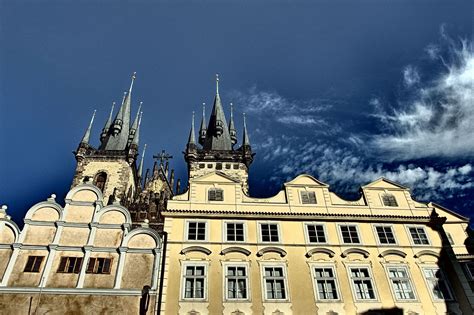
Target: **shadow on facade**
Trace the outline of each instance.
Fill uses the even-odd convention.
[[[403,309],[396,307],[392,308],[380,309],[373,309],[360,313],[360,315],[402,315],[404,314]]]

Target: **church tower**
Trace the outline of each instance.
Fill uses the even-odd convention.
[[[127,199],[131,200],[140,188],[140,180],[142,175],[137,168],[137,159],[139,147],[139,143],[141,116],[141,103],[136,115],[131,125],[131,115],[132,93],[133,85],[136,78],[136,72],[132,76],[131,83],[128,92],[125,92],[120,108],[114,118],[113,117],[115,102],[112,106],[109,117],[102,130],[100,137],[100,144],[98,148],[93,147],[90,143],[91,130],[95,114],[95,112],[85,133],[76,151],[74,152],[77,164],[73,181],[72,186],[73,187],[83,182],[89,182],[97,186],[103,193],[105,202],[109,203]]]
[[[230,177],[240,182],[243,190],[248,193],[248,172],[254,156],[252,152],[246,125],[245,114],[242,141],[242,145],[237,149],[233,149],[237,142],[237,132],[235,128],[233,117],[233,108],[231,103],[230,121],[228,125],[219,93],[219,78],[216,74],[216,93],[212,110],[209,120],[209,124],[206,126],[205,106],[203,103],[203,111],[198,140],[200,148],[196,142],[194,120],[194,112],[193,114],[192,123],[185,154],[185,159],[188,165],[188,174],[190,182],[194,178],[216,171],[221,172]]]

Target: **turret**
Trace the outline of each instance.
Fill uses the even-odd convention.
[[[229,132],[231,140],[232,146],[233,147],[237,142],[237,134],[234,123],[233,116],[233,105],[234,104],[230,103],[230,113]]]
[[[205,103],[203,103],[202,106],[202,117],[201,124],[199,132],[199,144],[203,145],[205,141],[206,137],[207,129],[206,125],[205,112]]]
[[[109,130],[112,122],[112,118],[115,105],[115,101],[114,103],[113,101],[110,113],[108,119],[105,124],[103,130],[102,128],[102,132],[100,136],[100,141],[103,142],[105,138],[106,137]]]
[[[193,110],[192,117],[192,119],[191,128],[188,139],[187,148],[188,151],[192,151],[196,149],[195,129],[194,122],[194,118],[195,114]]]

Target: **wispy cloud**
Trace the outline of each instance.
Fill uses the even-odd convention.
[[[406,101],[402,101],[396,106],[402,109],[393,109],[389,114],[382,110],[380,106],[375,106],[376,111],[373,116],[379,118],[389,131],[379,135],[374,136],[371,142],[375,149],[384,152],[386,156],[393,160],[405,160],[429,157],[465,157],[474,155],[474,122],[474,51],[472,43],[462,39],[457,45],[450,40],[445,56],[441,55],[441,48],[431,44],[427,50],[430,57],[440,61],[445,67],[445,71],[434,80],[423,86],[419,85],[419,74],[413,67],[406,67],[403,73],[405,85],[410,88],[411,97]]]

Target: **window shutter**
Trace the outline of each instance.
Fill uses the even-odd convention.
[[[302,204],[308,204],[309,202],[309,200],[308,193],[304,191],[302,191],[301,193],[300,191],[301,199]]]
[[[208,199],[211,201],[215,201],[216,199],[216,193],[215,189],[210,189],[208,193]]]
[[[217,189],[216,192],[216,197],[215,195],[216,201],[223,201],[223,190],[219,189]]]
[[[103,273],[107,274],[110,273],[111,261],[111,259],[107,258],[106,258],[104,262],[103,271]]]
[[[76,258],[75,262],[74,271],[72,272],[76,273],[79,273],[81,268],[83,258]]]
[[[308,192],[308,202],[312,204],[316,204],[317,203],[316,201],[316,197],[315,192]]]
[[[96,258],[90,258],[89,261],[86,273],[93,273],[94,271],[94,269]]]
[[[65,269],[67,261],[68,258],[66,257],[61,257],[60,263],[59,265],[58,272],[65,272]]]

